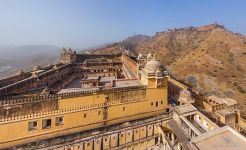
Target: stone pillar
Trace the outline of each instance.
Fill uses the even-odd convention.
[[[173,133],[172,132],[171,136],[173,143],[175,139],[175,137]]]

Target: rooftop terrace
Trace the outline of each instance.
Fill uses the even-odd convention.
[[[192,146],[190,147],[195,147],[202,150],[204,149],[215,150],[245,150],[246,144],[246,138],[228,126],[226,126],[216,130],[210,131],[199,136],[191,140],[192,144]]]

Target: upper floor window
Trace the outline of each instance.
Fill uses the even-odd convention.
[[[88,117],[87,116],[86,112],[84,115],[84,118]]]
[[[158,107],[158,102],[156,102],[156,107]]]
[[[37,121],[32,121],[28,123],[28,128],[29,132],[31,130],[36,130],[38,126]]]
[[[64,117],[62,116],[60,117],[56,117],[56,125],[63,125],[64,123]]]
[[[101,111],[98,111],[98,115],[102,114],[101,113]]]
[[[51,119],[44,119],[42,122],[42,128],[44,129],[52,127],[51,126],[51,121],[52,123]]]

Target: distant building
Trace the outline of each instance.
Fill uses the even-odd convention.
[[[179,149],[182,150],[219,150],[217,149],[229,150],[234,149],[241,150],[245,149],[246,143],[246,138],[230,127],[229,126],[221,127],[218,126],[201,113],[193,106],[189,104],[185,104],[187,105],[182,105],[174,107],[173,119],[169,121],[163,127],[159,126],[162,134],[163,141],[162,145],[162,149],[167,150]]]

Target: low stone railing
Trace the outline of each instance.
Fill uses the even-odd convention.
[[[246,137],[246,128],[245,128],[240,125],[236,123],[234,123],[234,129],[235,129],[240,133]]]

